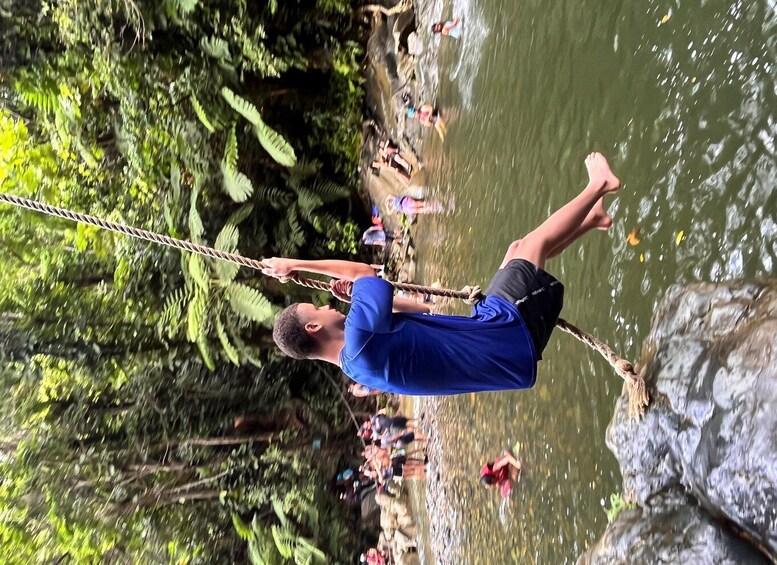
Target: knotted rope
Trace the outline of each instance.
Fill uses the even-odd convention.
[[[125,235],[174,248],[229,262],[260,271],[267,266],[263,261],[245,257],[238,254],[219,250],[203,245],[182,240],[89,215],[76,212],[5,193],[0,193],[0,201],[22,208],[90,225]],[[629,411],[632,417],[640,417],[649,401],[643,377],[635,373],[633,365],[628,361],[621,358],[605,343],[559,317],[557,327],[576,338],[601,354],[610,364],[618,375],[625,380],[629,397]],[[479,286],[467,286],[460,290],[446,289],[406,283],[387,281],[397,290],[461,299],[472,305],[484,297]],[[296,273],[292,273],[286,279],[308,288],[334,293],[330,282],[303,277]]]

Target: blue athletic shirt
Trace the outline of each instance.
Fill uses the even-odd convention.
[[[517,308],[501,297],[489,296],[474,307],[472,317],[406,313],[392,313],[393,286],[378,277],[363,277],[354,281],[351,307],[345,322],[345,344],[340,356],[342,370],[357,383],[386,392],[414,395],[441,395],[530,388],[536,380],[536,358],[533,345],[525,324]]]

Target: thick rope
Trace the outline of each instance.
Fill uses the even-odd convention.
[[[233,263],[260,271],[267,266],[263,261],[248,258],[235,253],[227,252],[115,222],[53,206],[13,195],[0,193],[0,202],[5,202],[26,209],[94,226],[114,232],[174,248]],[[564,320],[559,318],[557,326],[598,352],[607,360],[626,384],[629,397],[630,413],[632,417],[641,417],[649,401],[643,376],[635,374],[633,365],[628,361],[617,356],[608,345]],[[460,290],[437,288],[420,285],[388,281],[397,290],[461,299],[472,305],[484,297],[479,286],[467,286]],[[333,292],[329,282],[317,279],[306,278],[295,273],[285,278],[307,288],[324,291]]]

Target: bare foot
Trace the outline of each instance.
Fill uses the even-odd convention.
[[[597,188],[604,188],[604,192],[617,192],[620,188],[620,181],[612,172],[606,159],[601,153],[592,153],[585,159],[585,163],[589,176],[589,183],[597,186]]]
[[[604,199],[600,198],[586,217],[582,225],[583,229],[591,229],[608,230],[612,225],[612,219],[607,213],[604,207]]]

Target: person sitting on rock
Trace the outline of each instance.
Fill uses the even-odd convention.
[[[385,392],[410,395],[442,395],[532,388],[536,382],[537,367],[563,306],[564,286],[545,270],[546,261],[560,253],[589,230],[610,228],[612,221],[604,209],[603,197],[619,190],[620,183],[601,154],[592,152],[585,160],[589,178],[587,186],[576,197],[555,212],[536,229],[510,245],[482,300],[474,307],[472,316],[430,315],[426,305],[394,297],[392,284],[377,277],[370,265],[346,261],[273,258],[265,260],[264,274],[283,279],[297,272],[311,272],[336,278],[329,285],[334,295],[352,302],[347,316],[327,305],[319,306],[310,303],[292,304],[281,313],[274,327],[273,337],[280,350],[292,358],[322,360],[337,366],[355,382]]]
[[[442,208],[441,204],[435,201],[428,201],[414,198],[410,196],[397,196],[393,194],[388,194],[384,202],[387,213],[391,214],[397,212],[406,215],[412,215],[438,213],[442,212]]]
[[[460,18],[457,17],[451,20],[438,22],[431,25],[431,30],[433,34],[439,34],[457,39],[460,37],[462,28]]]
[[[481,469],[480,479],[480,483],[487,488],[500,488],[502,496],[506,497],[510,495],[513,483],[519,476],[521,469],[521,464],[506,448],[495,461],[485,463]]]

